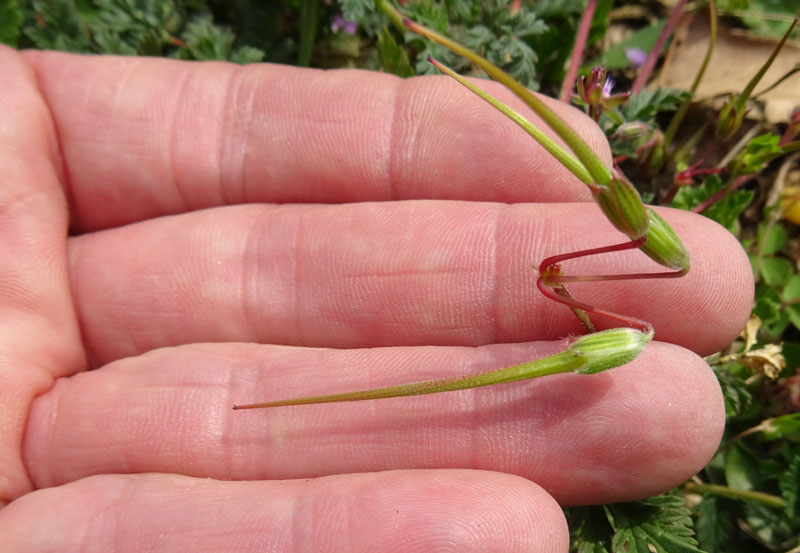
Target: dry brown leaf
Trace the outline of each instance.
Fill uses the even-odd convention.
[[[778,40],[758,38],[728,29],[720,21],[716,45],[704,77],[701,82],[696,93],[697,100],[710,100],[729,93],[739,93],[767,60]],[[676,34],[676,38],[658,81],[659,86],[689,90],[706,52],[709,33],[708,13],[700,12]],[[765,116],[768,123],[787,122],[791,110],[800,104],[800,73],[796,73],[758,99],[765,101]],[[756,94],[770,86],[800,62],[800,46],[788,41],[756,88]]]
[[[762,374],[772,380],[777,380],[786,363],[782,353],[782,344],[768,344],[756,350],[751,350],[757,341],[757,334],[762,324],[759,318],[755,315],[751,315],[745,327],[740,336],[745,340],[745,346],[742,352],[724,356],[719,362],[736,361],[756,374]]]
[[[781,372],[786,364],[785,359],[781,353],[782,345],[776,344],[768,344],[762,348],[743,353],[738,360],[740,364],[744,366],[756,374],[762,374],[771,380],[777,380]]]

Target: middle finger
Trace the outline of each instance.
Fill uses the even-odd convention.
[[[570,310],[545,298],[535,289],[536,273],[531,267],[550,255],[624,241],[593,204],[499,204],[435,201],[287,206],[253,205],[220,208],[161,218],[70,239],[71,284],[87,350],[96,365],[166,346],[203,342],[239,341],[346,348],[397,345],[464,345],[556,339],[581,330]],[[706,354],[716,351],[735,337],[748,315],[751,283],[748,261],[733,237],[712,221],[671,209],[664,213],[693,254],[691,272],[681,279],[580,284],[570,288],[579,299],[653,322],[658,338]],[[566,272],[579,274],[654,271],[661,269],[636,250],[564,263]],[[693,305],[694,317],[687,317],[685,305]]]

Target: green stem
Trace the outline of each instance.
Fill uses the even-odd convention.
[[[300,32],[298,54],[298,66],[305,67],[309,66],[312,55],[318,25],[319,13],[319,0],[301,0],[299,8],[299,30]]]
[[[555,142],[548,136],[512,108],[501,102],[446,66],[429,56],[428,60],[441,71],[454,79],[500,111],[524,130],[531,136],[562,164],[587,185],[593,183],[592,177],[581,162],[568,151]]]
[[[684,485],[684,490],[691,493],[708,494],[733,499],[745,501],[754,501],[771,507],[780,508],[785,508],[788,504],[786,500],[780,497],[762,492],[732,488],[727,486],[711,484],[701,484],[694,482],[689,482]]]
[[[585,365],[585,359],[568,350],[545,358],[465,377],[452,377],[359,391],[299,398],[244,405],[234,405],[234,410],[338,402],[347,402],[421,395],[460,390],[540,377],[548,375],[574,371]]]
[[[725,450],[731,447],[739,441],[744,438],[748,436],[762,431],[768,429],[767,422],[773,419],[768,419],[757,425],[749,428],[739,433],[732,437],[720,446],[718,450]],[[754,270],[754,273],[758,274],[756,270]]]
[[[778,44],[776,45],[767,61],[763,65],[754,77],[750,80],[745,88],[737,98],[734,104],[741,110],[743,110],[747,101],[755,87],[770,67],[794,28],[797,24],[800,17],[795,17],[790,26]]]
[[[529,90],[491,62],[450,39],[412,21],[407,18],[403,18],[404,25],[411,30],[449,49],[456,54],[465,57],[495,80],[504,85],[539,115],[569,147],[583,164],[595,183],[599,185],[607,185],[611,180],[611,171],[597,156],[587,144],[557,115]],[[377,7],[393,20],[403,16],[386,0],[375,0]]]
[[[338,402],[348,402],[439,393],[504,383],[567,372],[583,374],[593,374],[623,365],[633,360],[642,352],[653,336],[652,327],[648,326],[644,332],[629,328],[611,329],[579,337],[569,343],[566,350],[548,357],[500,369],[488,371],[474,375],[451,377],[360,391],[296,398],[276,401],[233,406],[234,410]]]
[[[707,51],[696,76],[689,90],[690,94],[681,104],[671,120],[665,132],[664,139],[664,146],[667,151],[681,123],[691,104],[692,100],[701,80],[704,75],[715,45],[717,36],[717,16],[714,0],[709,0],[708,4],[709,12],[709,20],[710,26]]]

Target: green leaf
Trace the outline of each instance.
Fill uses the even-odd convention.
[[[19,5],[18,0],[0,0],[0,43],[6,44],[16,48],[24,18],[23,13]]]
[[[800,344],[792,341],[785,341],[782,348],[782,352],[785,358],[787,367],[793,368],[800,367]]]
[[[700,546],[710,552],[726,551],[733,538],[736,528],[737,506],[733,501],[711,496],[705,496],[697,507],[697,520],[695,528]]]
[[[610,553],[610,545],[613,534],[613,529],[606,515],[605,509],[601,506],[588,506],[586,507],[575,507],[566,509],[565,513],[570,531],[571,541],[571,552],[576,553]]]
[[[357,21],[363,18],[365,14],[370,12],[373,10],[374,0],[338,0],[338,3],[342,12],[343,18],[348,21]]]
[[[600,40],[604,37],[609,25],[609,16],[615,0],[598,0],[596,4],[595,11],[591,23],[589,35],[587,39],[587,44],[591,45]]]
[[[732,233],[737,234],[738,218],[743,211],[749,206],[755,195],[754,190],[748,190],[738,189],[728,194],[719,201],[715,203],[703,212],[704,215],[718,222]]]
[[[783,300],[789,302],[794,300],[800,298],[800,275],[795,274],[790,277],[787,281],[783,289],[782,296]]]
[[[629,503],[613,504],[606,507],[617,530],[612,541],[613,552],[660,553],[702,553],[694,536],[691,514],[683,499],[677,495],[664,495]]]
[[[739,189],[729,193],[705,210],[703,214],[719,223],[735,234],[736,230],[738,217],[751,202],[754,196],[754,191]],[[680,209],[689,210],[711,197],[722,189],[722,183],[718,175],[709,175],[700,186],[681,187],[670,205]]]
[[[763,169],[766,163],[767,163],[784,152],[779,145],[780,137],[772,133],[767,133],[751,139],[744,151],[739,154],[734,162],[734,171],[736,175],[740,175],[756,173]]]
[[[680,495],[668,494],[638,501],[601,506],[570,508],[565,511],[571,534],[571,552],[578,553],[640,552],[645,553],[702,553],[694,536],[691,514]]]
[[[378,48],[383,68],[387,71],[403,78],[414,76],[414,72],[405,51],[396,43],[388,29],[384,27],[378,36]]]
[[[762,255],[768,256],[774,254],[784,247],[788,238],[785,228],[779,224],[774,224],[769,230],[766,236],[764,236],[765,226],[763,225],[759,226],[758,232],[759,242],[761,245],[761,249]]]
[[[767,285],[779,287],[784,286],[788,281],[793,272],[793,267],[791,262],[783,258],[775,257],[761,259],[759,270],[761,275]]]
[[[745,384],[744,380],[738,377],[722,366],[714,365],[712,369],[719,382],[723,395],[727,420],[748,409],[752,401],[752,397]]]
[[[786,308],[785,312],[789,320],[795,328],[800,329],[800,305],[794,304],[795,305],[790,305]]]
[[[789,539],[796,539],[799,530],[797,521],[786,516],[786,510],[767,506],[754,502],[746,502],[744,506],[746,513],[745,522],[749,527],[749,533],[753,534],[766,546],[768,551],[787,551],[782,545]]]
[[[37,23],[27,26],[24,30],[24,35],[38,48],[82,53],[91,52],[91,34],[88,26],[80,16],[74,2],[70,0],[59,0],[48,2],[41,0],[35,0],[32,4],[33,17]]]
[[[642,90],[640,93],[631,95],[621,109],[621,114],[626,121],[633,121],[652,122],[656,114],[662,112],[675,110],[680,103],[688,96],[687,92],[669,88],[657,88],[653,90]]]
[[[756,287],[755,296],[755,302],[753,312],[761,319],[762,323],[768,324],[775,321],[779,317],[781,309],[781,302],[779,294],[774,288],[762,283]]]
[[[787,439],[791,441],[800,441],[800,412],[796,413],[792,413],[766,420],[761,424],[764,428],[761,433],[763,438],[768,441],[773,441],[779,439]]]
[[[665,24],[666,20],[662,20],[653,24],[638,31],[625,40],[616,44],[607,50],[600,56],[587,65],[590,67],[602,66],[610,70],[630,67],[631,63],[625,54],[625,50],[631,48],[637,48],[649,53],[653,48]]]
[[[797,12],[797,0],[719,0],[717,9],[723,12],[732,12],[754,33],[760,36],[779,38],[785,33],[789,23]],[[797,30],[793,33],[797,36]]]
[[[744,490],[752,490],[757,488],[761,478],[758,468],[758,460],[744,448],[741,444],[737,442],[728,451],[725,457],[725,465],[724,470],[728,487]]]
[[[779,478],[779,485],[782,496],[787,502],[786,514],[791,519],[796,519],[800,514],[800,456],[795,456],[788,469]]]
[[[183,40],[186,45],[179,54],[182,59],[211,60],[224,60],[239,63],[247,63],[259,61],[263,58],[264,52],[253,47],[234,48],[235,36],[233,32],[226,27],[215,25],[210,16],[200,16],[193,19],[187,26],[182,35]]]

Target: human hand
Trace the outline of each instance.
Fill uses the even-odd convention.
[[[749,265],[736,240],[707,219],[682,212],[663,212],[692,254],[692,270],[682,279],[576,285],[576,297],[653,322],[657,338],[634,363],[596,375],[567,375],[461,392],[367,402],[236,412],[231,404],[372,387],[486,370],[540,357],[564,346],[550,341],[581,331],[570,311],[537,293],[532,266],[548,255],[622,241],[579,183],[518,128],[446,78],[399,79],[375,73],[81,56],[0,49],[0,168],[2,351],[2,465],[0,527],[8,551],[207,550],[222,551],[565,551],[569,539],[559,504],[601,503],[648,496],[677,485],[704,465],[717,447],[724,419],[717,381],[700,357],[727,345],[746,321],[753,293]],[[637,251],[576,261],[582,273],[653,270],[652,262]],[[577,112],[553,103],[609,159],[601,134]],[[485,85],[501,99],[519,105],[498,87]]]

